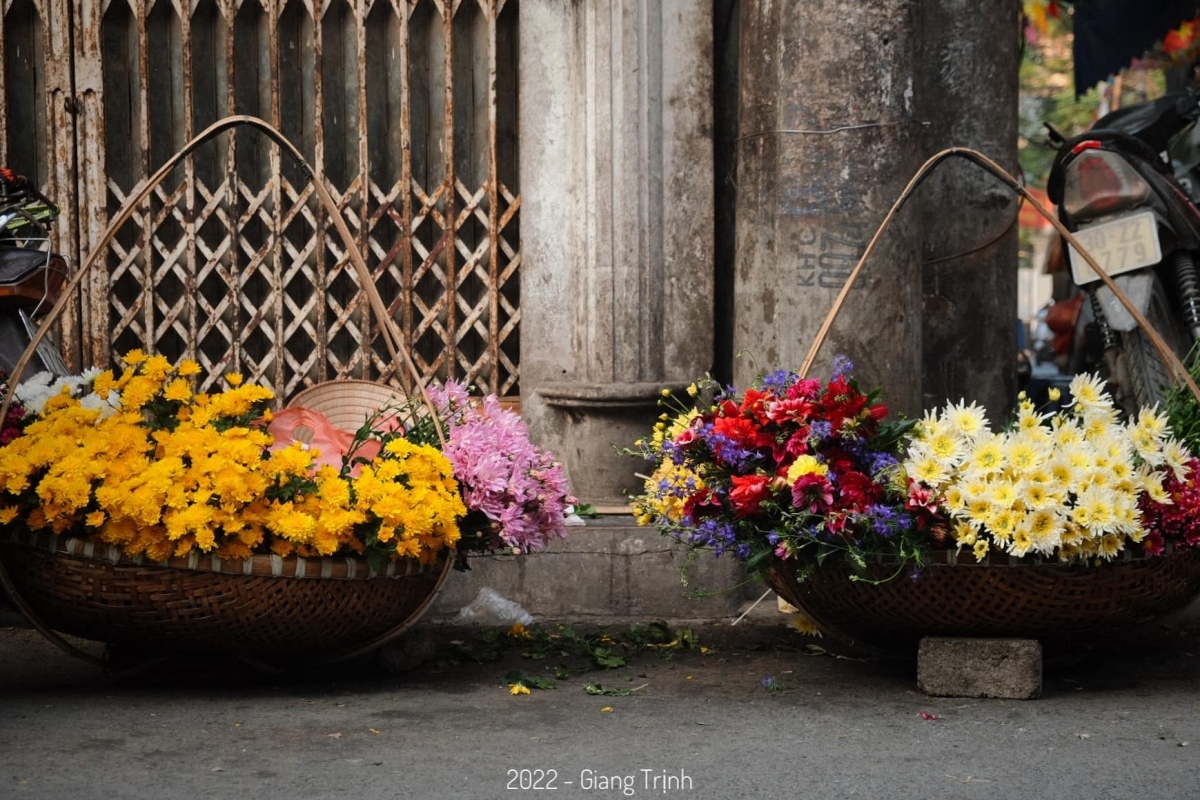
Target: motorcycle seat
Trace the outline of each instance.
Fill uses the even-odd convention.
[[[50,262],[51,254],[41,250],[8,246],[0,246],[0,285],[10,285],[19,284],[38,270],[47,268]]]

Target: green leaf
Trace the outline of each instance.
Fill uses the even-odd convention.
[[[600,667],[610,669],[622,667],[627,664],[627,660],[623,657],[612,654],[607,648],[602,648],[598,647],[593,651],[592,656],[593,662]]]
[[[588,671],[589,668],[573,668],[563,664],[555,665],[554,671],[555,677],[560,680],[567,680],[576,674]]]
[[[511,685],[513,684],[525,686],[526,688],[548,690],[557,688],[557,684],[553,679],[537,677],[518,670],[514,670],[505,674],[504,678],[504,682]]]

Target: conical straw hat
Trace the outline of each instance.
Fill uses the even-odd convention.
[[[305,408],[321,414],[335,427],[344,431],[355,432],[362,426],[369,416],[383,408],[394,408],[407,404],[407,398],[402,391],[383,384],[362,380],[345,379],[325,382],[314,385],[296,394],[287,405],[291,408]]]

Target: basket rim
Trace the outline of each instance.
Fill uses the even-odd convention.
[[[256,555],[240,560],[221,559],[214,555],[193,553],[187,556],[158,561],[141,555],[132,557],[125,555],[118,546],[41,531],[30,531],[22,533],[14,533],[0,542],[33,547],[59,555],[108,563],[115,566],[162,568],[245,576],[302,579],[361,580],[381,578],[398,578],[440,571],[449,559],[449,551],[442,551],[436,561],[424,563],[415,558],[404,557],[389,562],[384,570],[375,570],[365,558],[348,556],[313,559],[298,556]]]
[[[1136,554],[1133,548],[1125,548],[1115,558],[1097,563],[1086,560],[1076,560],[1066,563],[1050,557],[1032,561],[1029,557],[1019,557],[996,551],[989,552],[984,560],[980,561],[975,559],[969,548],[965,547],[929,550],[921,567],[1010,568],[1101,570],[1128,563],[1150,562],[1194,552],[1200,552],[1200,547],[1177,547],[1174,542],[1166,542],[1162,553],[1155,555],[1148,554],[1139,547]],[[897,566],[903,563],[916,563],[911,559],[904,559],[892,554],[867,554],[864,559],[868,565]],[[797,565],[815,561],[812,557],[802,556],[794,560]],[[771,562],[774,567],[785,560],[774,557]]]

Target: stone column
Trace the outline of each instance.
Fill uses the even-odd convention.
[[[924,216],[924,333],[923,396],[926,409],[967,398],[985,405],[994,424],[1005,419],[1016,396],[1017,258],[1016,194],[977,166],[954,158],[937,167],[918,192]],[[925,158],[952,146],[976,148],[1017,176],[1020,2],[1009,0],[980,4],[970,0],[924,0],[924,83],[919,102],[921,117],[930,121],[922,138]]]
[[[757,372],[799,367],[824,318],[875,230],[920,164],[920,125],[913,110],[920,36],[918,0],[743,0],[741,10],[740,114],[738,142],[734,353],[745,353],[733,367],[734,383],[745,386]],[[843,354],[855,361],[864,388],[883,385],[885,403],[910,415],[920,411],[921,308],[919,214],[903,213],[893,222],[854,287],[811,374],[826,379],[833,356]]]
[[[535,440],[561,454],[580,499],[603,505],[622,502],[623,492],[639,490],[641,462],[615,453],[649,431],[659,412],[656,403],[663,386],[681,387],[710,369],[712,360],[713,208],[711,121],[712,3],[678,3],[661,0],[521,0],[520,131],[522,262],[521,376],[522,409]]]

